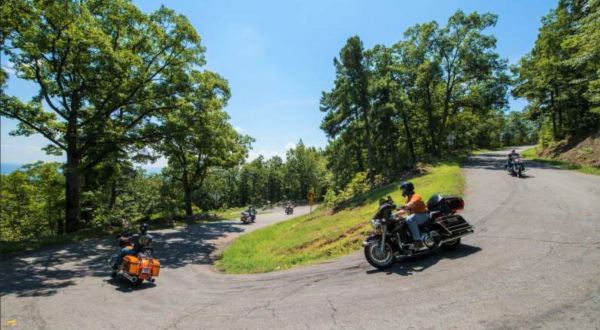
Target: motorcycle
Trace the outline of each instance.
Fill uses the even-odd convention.
[[[523,177],[523,172],[525,171],[523,163],[521,158],[517,157],[510,161],[508,166],[508,171],[512,176],[516,176],[520,178]]]
[[[363,241],[365,258],[372,266],[379,269],[383,269],[392,265],[398,257],[425,253],[439,248],[447,250],[453,250],[459,247],[461,243],[461,238],[474,232],[473,227],[461,216],[456,213],[464,208],[464,202],[461,197],[434,195],[427,204],[430,211],[428,221],[419,226],[424,247],[414,250],[412,236],[406,222],[406,218],[401,214],[394,215],[395,205],[389,201],[383,202],[371,222],[374,232]]]
[[[159,276],[160,272],[160,261],[152,256],[153,252],[153,248],[149,246],[150,244],[150,240],[143,249],[135,255],[128,255],[124,257],[122,262],[115,275],[126,279],[130,282],[132,286],[137,287],[141,285],[143,281],[147,281],[153,283],[155,282],[155,278]],[[119,239],[119,244],[120,248],[128,247],[133,248],[130,243],[124,240],[121,240],[122,235],[116,237]],[[108,261],[108,264],[111,269],[120,253],[116,253],[111,255]]]
[[[293,210],[294,210],[292,206],[286,206],[285,210],[285,214],[287,215],[291,215],[293,214]]]
[[[242,212],[240,216],[240,220],[245,224],[254,223],[256,218],[256,212],[252,210],[248,210],[243,212]]]

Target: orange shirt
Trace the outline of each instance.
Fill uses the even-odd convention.
[[[428,212],[426,204],[423,201],[422,197],[418,194],[414,193],[411,197],[406,199],[405,207],[409,210],[410,214],[417,213],[423,213]]]

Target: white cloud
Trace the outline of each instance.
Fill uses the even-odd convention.
[[[260,149],[262,150],[250,150],[247,158],[247,162],[249,162],[257,158],[261,155],[266,159],[273,158],[271,157],[277,156],[282,157],[280,158],[285,159],[285,152],[279,151]]]
[[[278,156],[285,160],[287,151],[296,147],[296,143],[288,142],[283,149],[276,150],[268,149],[250,150],[247,159],[248,163],[249,162],[257,158],[261,155],[266,159],[268,159],[274,156]]]
[[[285,150],[288,151],[286,150],[294,149],[296,147],[296,143],[290,142],[288,142],[285,146]]]
[[[8,62],[6,64],[2,64],[2,69],[10,75],[15,75],[16,71],[12,65],[12,63]]]

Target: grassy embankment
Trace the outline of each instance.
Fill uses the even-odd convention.
[[[558,167],[562,169],[571,170],[575,170],[583,173],[595,175],[600,175],[600,168],[591,166],[577,164],[560,160],[545,158],[538,155],[538,147],[534,147],[526,150],[522,153],[522,156],[529,160]]]
[[[310,264],[344,255],[360,249],[362,241],[370,229],[370,220],[377,209],[379,199],[389,195],[399,204],[404,204],[397,184],[378,189],[357,197],[351,205],[334,214],[327,210],[320,209],[312,213],[267,227],[242,236],[226,249],[216,264],[217,268],[229,273],[258,273],[290,268],[297,265]],[[418,193],[426,199],[435,193],[454,194],[462,195],[464,188],[464,180],[457,162],[448,162],[429,167],[426,174],[412,179]]]

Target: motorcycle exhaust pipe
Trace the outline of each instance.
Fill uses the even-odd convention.
[[[452,238],[446,238],[448,239],[441,240],[439,244],[442,244],[448,242],[453,241],[455,240],[474,233],[473,232],[473,231],[469,232],[468,232],[461,235],[450,237]]]
[[[128,280],[133,283],[137,282],[139,280],[137,276],[132,276],[129,274],[125,272],[123,272],[122,275]]]

